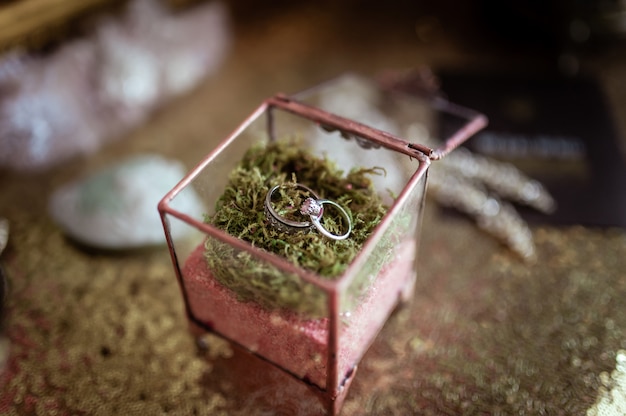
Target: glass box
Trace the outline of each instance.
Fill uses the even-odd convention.
[[[318,391],[332,414],[338,411],[360,360],[396,306],[410,298],[419,270],[417,255],[428,170],[431,161],[440,158],[485,125],[487,119],[473,111],[456,106],[434,95],[406,94],[401,83],[380,83],[354,75],[347,75],[294,96],[277,95],[266,100],[229,136],[161,200],[159,208],[174,267],[184,299],[189,320],[196,329],[218,334],[280,368]],[[233,235],[206,221],[213,215],[229,185],[230,176],[251,148],[268,144],[295,135],[299,138],[289,145],[301,147],[314,157],[331,162],[346,173],[354,169],[376,169],[381,175],[372,175],[371,185],[386,210],[349,263],[337,277],[323,276],[248,241],[240,235]],[[199,218],[176,204],[180,194],[194,190],[204,201],[208,217]],[[196,237],[179,241],[172,238],[172,227],[189,227]],[[350,211],[348,219],[354,223],[351,238],[359,233],[359,213]],[[271,219],[256,196],[255,207],[262,222]],[[420,144],[419,139],[441,138],[439,147]],[[325,178],[305,184],[309,188],[316,188]],[[247,189],[236,189],[235,194],[244,194]],[[413,136],[415,142],[403,138]]]

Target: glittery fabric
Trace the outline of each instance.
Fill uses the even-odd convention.
[[[269,415],[320,414],[314,391],[214,336],[203,337],[204,349],[198,349],[186,321],[182,300],[166,249],[158,248],[122,253],[92,252],[65,239],[46,214],[46,202],[53,188],[82,173],[96,169],[125,155],[151,149],[182,160],[191,166],[263,98],[279,90],[294,91],[345,70],[377,71],[386,67],[407,67],[423,62],[465,64],[475,58],[451,43],[445,30],[439,48],[428,48],[401,30],[371,35],[372,26],[357,39],[336,40],[325,61],[318,58],[342,31],[343,22],[307,8],[282,14],[238,28],[236,50],[223,73],[170,106],[126,140],[112,145],[88,160],[75,160],[44,175],[0,174],[0,214],[11,221],[11,235],[1,259],[10,281],[0,352],[4,365],[0,395],[0,413],[10,415]],[[363,359],[340,415],[585,414],[606,386],[619,351],[626,348],[626,231],[532,226],[537,250],[537,263],[528,266],[477,228],[466,218],[442,213],[430,200],[426,207],[420,251],[421,265],[413,301],[395,313]],[[591,69],[599,67],[611,101],[624,114],[623,56],[608,54],[584,65]],[[617,119],[622,132],[626,129],[625,120]]]
[[[626,235],[618,231],[600,232],[577,228],[565,230],[535,229],[541,265],[526,267],[493,243],[475,243],[481,236],[468,221],[435,216],[435,206],[428,206],[422,254],[426,260],[413,302],[394,315],[362,362],[341,414],[456,414],[467,412],[546,414],[580,414],[594,402],[602,371],[612,371],[616,352],[625,346],[623,297],[626,291]],[[209,350],[199,353],[187,328],[182,303],[166,252],[160,250],[120,255],[89,254],[68,243],[47,220],[25,215],[13,216],[12,242],[5,260],[11,283],[5,330],[9,345],[0,412],[10,414],[241,414],[264,411],[288,414],[304,400],[317,404],[311,392],[262,362],[251,358],[214,337],[205,338]]]

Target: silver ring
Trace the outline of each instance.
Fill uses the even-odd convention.
[[[322,199],[313,191],[309,188],[301,184],[297,183],[293,186],[306,191],[313,196],[306,199],[300,208],[300,214],[309,216],[310,221],[294,221],[286,218],[277,213],[272,204],[272,198],[274,194],[282,185],[275,185],[266,195],[264,206],[265,215],[272,226],[283,232],[307,231],[315,227],[320,233],[328,238],[336,240],[342,240],[347,238],[350,234],[352,230],[351,220],[345,209],[335,202],[327,199]],[[347,224],[347,231],[343,234],[334,234],[327,230],[320,222],[324,212],[324,204],[331,205],[338,209]]]
[[[300,212],[305,215],[309,215],[312,223],[320,233],[329,238],[336,240],[345,240],[350,234],[352,229],[351,220],[344,208],[332,200],[307,198],[301,207]],[[338,209],[345,220],[348,228],[344,234],[334,234],[324,228],[320,221],[324,211],[323,205],[325,204],[332,205]]]
[[[265,215],[272,226],[283,232],[306,231],[313,227],[313,223],[309,221],[294,221],[286,218],[277,213],[272,204],[272,200],[273,194],[283,185],[276,185],[267,193],[264,205]],[[319,197],[316,193],[309,188],[296,182],[295,188],[299,188],[308,192],[317,200]]]

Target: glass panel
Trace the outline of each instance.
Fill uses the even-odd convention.
[[[425,172],[420,172],[402,198],[398,199],[395,205],[377,231],[376,237],[371,240],[365,250],[361,253],[360,264],[355,263],[355,267],[349,271],[351,282],[341,294],[340,336],[339,340],[340,376],[357,364],[386,321],[388,317],[397,305],[411,297],[416,275],[417,250],[426,180]]]
[[[174,243],[186,302],[191,318],[195,323],[239,344],[297,377],[325,389],[328,375],[329,337],[328,290],[301,276],[305,272],[284,260],[244,242],[257,231],[243,224],[245,229],[239,234],[229,235],[221,230],[221,226],[205,223],[209,218],[234,204],[243,211],[251,208],[241,206],[242,201],[236,198],[251,191],[245,187],[234,187],[231,174],[243,168],[239,165],[251,149],[255,152],[268,142],[268,114],[264,112],[258,115],[247,127],[227,141],[192,174],[189,182],[170,204],[191,217],[190,221],[205,232],[191,244]],[[206,212],[201,214],[186,212],[176,199],[191,188],[195,189],[207,207]],[[250,198],[255,221],[261,224],[265,221],[264,206],[266,190]],[[299,125],[311,125],[310,121],[295,117],[291,127],[283,125],[281,120],[274,120],[274,126],[284,135],[300,132]],[[264,163],[252,167],[250,175],[264,174],[273,167]],[[172,230],[185,222],[168,216]]]

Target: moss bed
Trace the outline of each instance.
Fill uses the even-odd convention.
[[[314,156],[295,139],[255,145],[247,151],[242,160],[229,176],[229,181],[223,194],[217,201],[215,214],[206,216],[205,221],[253,245],[282,256],[292,263],[330,279],[336,278],[342,274],[359,251],[368,237],[388,210],[373,187],[369,176],[384,173],[382,168],[354,169],[346,174],[327,159]],[[325,295],[321,290],[303,282],[296,276],[285,273],[268,264],[261,262],[246,252],[241,252],[209,237],[205,244],[205,256],[209,268],[218,281],[235,292],[241,301],[254,301],[270,309],[285,308],[315,316],[321,316],[326,308]],[[352,232],[347,239],[338,241],[324,237],[314,229],[308,232],[283,232],[273,227],[265,217],[264,203],[267,192],[276,185],[282,184],[273,200],[274,209],[282,216],[297,221],[308,221],[298,210],[308,193],[295,187],[296,182],[307,186],[321,197],[335,201],[343,207],[352,219]],[[340,234],[344,232],[345,225],[339,211],[332,208],[324,211],[322,223],[329,231]]]

